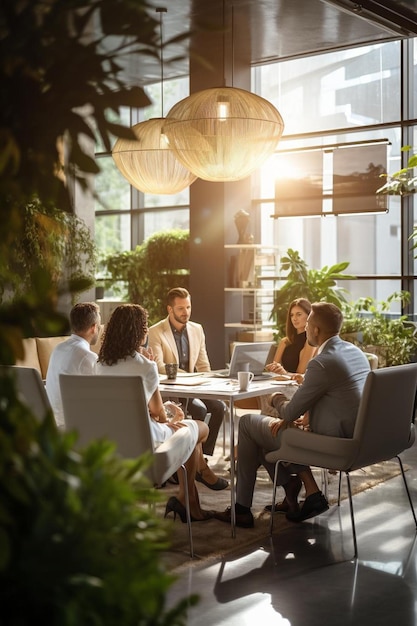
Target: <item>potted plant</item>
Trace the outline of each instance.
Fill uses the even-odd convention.
[[[361,298],[353,304],[346,303],[343,307],[344,315],[344,322],[342,328],[342,337],[355,343],[365,351],[378,355],[379,367],[398,365],[408,363],[415,358],[417,350],[417,338],[415,325],[408,322],[407,316],[392,317],[389,313],[392,303],[399,300],[403,304],[408,302],[410,298],[409,291],[393,292],[385,301],[378,302],[369,297]]]
[[[109,277],[105,283],[112,288],[122,281],[126,287],[125,297],[129,302],[142,304],[148,311],[150,324],[156,322],[166,315],[166,295],[173,286],[189,287],[189,231],[173,229],[155,233],[134,250],[111,255],[105,260],[106,270]]]
[[[281,257],[281,270],[288,273],[285,278],[285,283],[275,294],[271,317],[275,322],[278,337],[285,336],[285,328],[288,309],[292,300],[302,297],[307,299],[311,302],[320,301],[330,301],[340,307],[346,302],[346,290],[337,286],[337,280],[344,279],[352,279],[356,277],[343,273],[350,263],[342,262],[329,267],[325,266],[320,270],[309,268],[297,251],[288,248],[286,256]]]

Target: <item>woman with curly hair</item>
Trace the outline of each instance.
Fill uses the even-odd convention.
[[[138,304],[125,304],[117,307],[112,314],[106,328],[98,359],[97,375],[138,375],[142,377],[145,395],[148,404],[152,435],[156,446],[166,440],[179,428],[189,428],[195,440],[195,447],[190,457],[185,464],[187,472],[189,498],[192,521],[203,521],[212,518],[212,512],[201,509],[195,478],[196,472],[205,465],[201,444],[207,439],[209,432],[208,426],[203,422],[191,420],[184,420],[184,414],[180,407],[170,403],[173,415],[169,418],[158,388],[159,378],[156,364],[153,360],[152,352],[144,347],[148,330],[148,312]],[[177,497],[171,497],[166,506],[165,516],[172,512],[179,515],[182,521],[186,523],[185,496],[185,485],[182,472],[178,472],[179,492]]]

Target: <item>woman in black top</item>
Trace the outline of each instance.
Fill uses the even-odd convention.
[[[316,348],[309,345],[306,339],[306,330],[307,318],[311,310],[311,304],[307,299],[299,298],[292,301],[288,309],[286,327],[286,335],[279,343],[275,354],[273,362],[266,366],[266,369],[279,375],[289,375],[296,378],[295,374],[304,375],[309,360],[316,354]]]

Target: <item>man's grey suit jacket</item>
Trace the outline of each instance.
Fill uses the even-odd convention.
[[[358,408],[364,384],[371,367],[366,356],[357,346],[343,340],[338,336],[334,336],[327,341],[323,348],[322,352],[311,359],[307,367],[303,384],[299,388],[290,401],[283,402],[279,400],[276,404],[282,419],[292,422],[309,410],[310,431],[321,434],[339,437],[352,437]]]

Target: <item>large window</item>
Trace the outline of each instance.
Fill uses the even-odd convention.
[[[410,238],[417,220],[414,196],[403,199],[393,196],[386,198],[387,212],[373,212],[378,203],[368,189],[359,202],[356,192],[345,199],[341,177],[347,172],[354,178],[386,167],[388,174],[397,171],[404,161],[400,147],[408,144],[417,147],[417,51],[416,40],[409,39],[365,46],[260,66],[252,69],[252,91],[275,103],[285,121],[285,131],[277,152],[252,179],[253,208],[259,221],[260,244],[279,245],[283,251],[289,248],[297,250],[310,267],[321,267],[342,261],[349,261],[348,272],[358,277],[343,284],[354,300],[361,296],[370,296],[383,301],[394,291],[404,288],[412,293],[413,303],[407,313],[417,311],[417,294],[414,289],[416,262]],[[130,187],[117,171],[110,154],[104,153],[99,145],[96,153],[103,170],[95,183],[102,202],[96,206],[96,238],[102,253],[132,248],[155,231],[171,228],[189,228],[189,190],[170,196],[144,194]],[[278,182],[288,169],[293,177],[301,160],[312,176],[318,170],[320,190],[311,194],[320,210],[316,213],[310,198],[297,203],[309,217],[277,217]],[[123,112],[128,124],[134,124],[149,118],[165,116],[172,105],[189,94],[189,77],[165,82],[163,112],[161,104],[161,84],[154,84],[147,89],[154,104],[146,110]],[[362,151],[359,159],[355,150],[365,146],[384,146],[386,161]],[[336,207],[353,210],[349,215]]]
[[[256,68],[254,74],[254,88],[258,93],[278,106],[285,123],[285,135],[295,135],[329,130],[395,122],[400,119],[401,101],[401,45],[399,41],[362,47],[272,64]]]
[[[347,272],[359,278],[343,283],[353,300],[365,295],[383,301],[392,293],[402,288],[413,291],[413,265],[409,239],[414,221],[408,219],[399,197],[379,198],[387,203],[387,212],[377,213],[379,199],[372,195],[336,194],[342,187],[335,168],[340,168],[358,175],[382,163],[378,157],[369,157],[380,153],[381,146],[386,152],[386,170],[391,173],[401,168],[401,147],[409,133],[406,119],[402,118],[401,83],[408,87],[413,84],[417,58],[411,68],[402,68],[401,45],[409,45],[413,42],[391,42],[257,67],[253,71],[253,82],[256,92],[275,103],[285,121],[285,131],[278,150],[254,179],[253,190],[254,206],[258,207],[263,243],[276,244],[284,251],[290,248],[297,250],[310,267],[321,267],[343,261],[350,262]],[[275,217],[286,208],[291,212],[309,217]],[[298,172],[300,168],[310,173],[308,177]],[[413,200],[408,200],[407,209],[411,212]],[[416,97],[413,91],[413,106],[416,111]],[[284,175],[286,183],[278,183]],[[346,215],[350,210],[359,212]]]
[[[132,249],[155,231],[173,228],[189,229],[189,188],[175,195],[160,195],[144,194],[133,188],[119,172],[110,154],[103,151],[103,147],[98,143],[96,147],[96,158],[101,170],[100,174],[95,179],[95,188],[97,195],[95,207],[96,213],[95,238],[101,255],[105,256],[113,252]],[[160,83],[148,86],[146,90],[153,103],[146,110],[124,110],[120,121],[129,126],[156,117],[163,117],[174,104],[189,94],[188,77],[164,82],[163,95]],[[162,95],[164,112],[162,111]]]

